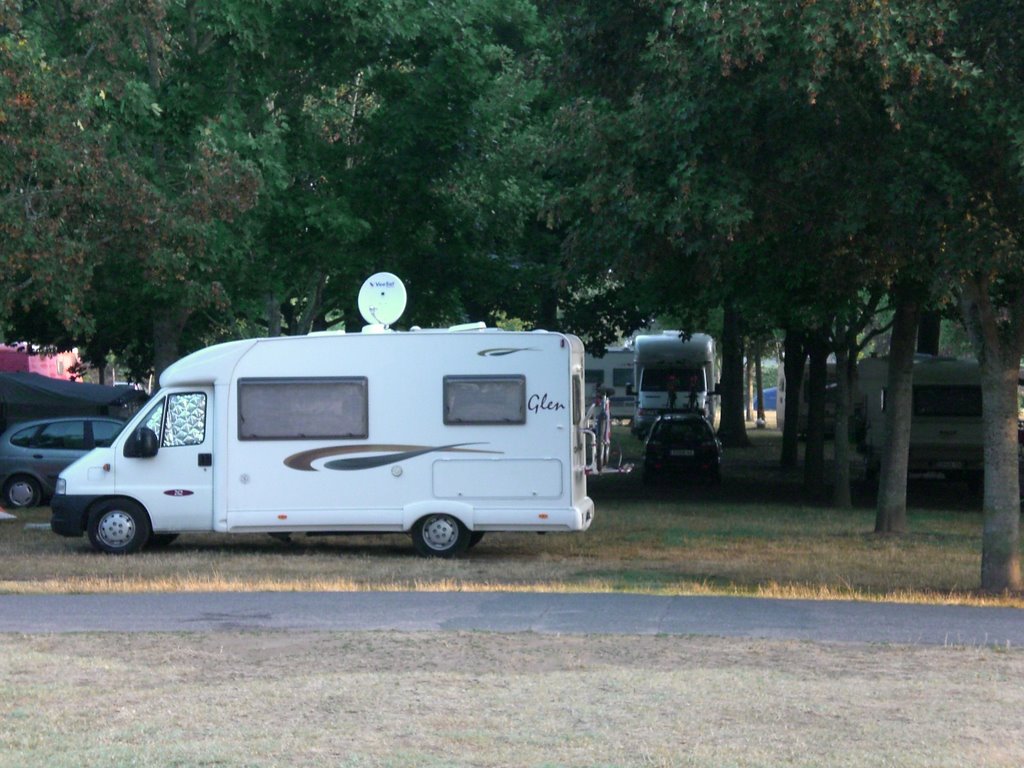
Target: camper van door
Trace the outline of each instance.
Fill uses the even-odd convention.
[[[125,495],[138,499],[149,512],[156,531],[208,531],[212,529],[213,501],[213,469],[212,388],[197,387],[187,391],[166,392],[149,406],[142,418],[133,424],[132,433],[144,428],[152,430],[158,437],[158,450],[154,456],[125,456],[132,451],[119,451],[115,457],[120,478],[131,483],[119,484]]]

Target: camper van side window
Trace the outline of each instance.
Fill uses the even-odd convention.
[[[240,440],[364,439],[368,437],[368,380],[364,377],[344,377],[346,378],[244,379],[239,381],[238,394],[238,436]]]
[[[981,388],[977,386],[955,386],[935,385],[933,386],[913,386],[913,415],[925,417],[933,416],[944,417],[982,417],[982,401]]]
[[[523,375],[499,376],[445,376],[443,402],[444,423],[451,425],[513,424],[524,424],[526,420],[526,381]]]
[[[170,447],[197,445],[204,443],[207,399],[205,393],[181,393],[168,396],[167,414],[161,446]]]
[[[573,417],[573,424],[577,425],[581,425],[583,420],[583,385],[578,375],[573,375],[572,395]]]
[[[162,431],[164,406],[164,401],[162,398],[150,411],[144,419],[143,426],[149,429],[159,436]]]

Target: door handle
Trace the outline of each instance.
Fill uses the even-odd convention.
[[[212,453],[198,453],[198,467],[212,467]]]

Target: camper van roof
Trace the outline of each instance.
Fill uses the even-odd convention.
[[[703,361],[709,359],[712,354],[713,340],[711,336],[701,333],[694,333],[685,341],[680,338],[680,331],[665,331],[660,334],[636,336],[635,343],[637,361],[656,361],[662,358],[677,360],[682,357]]]
[[[213,385],[229,382],[240,360],[257,345],[293,344],[305,340],[312,343],[327,343],[341,339],[366,338],[361,334],[350,334],[327,332],[309,334],[305,336],[286,336],[240,340],[221,343],[197,351],[182,358],[167,368],[160,377],[160,387],[175,387]],[[509,331],[487,327],[482,324],[469,324],[450,328],[422,329],[411,331],[399,331],[385,330],[379,334],[383,337],[419,336],[428,335],[447,336],[480,333],[507,335],[525,334],[534,335],[551,333],[541,330],[525,332]],[[576,337],[562,334],[552,334],[567,339],[572,347],[581,348],[582,344]]]

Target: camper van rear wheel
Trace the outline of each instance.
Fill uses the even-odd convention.
[[[39,482],[29,475],[19,475],[9,479],[4,486],[3,493],[5,505],[12,508],[24,508],[38,506],[42,500],[42,492]]]
[[[141,506],[130,500],[124,499],[106,501],[94,508],[89,517],[88,534],[91,544],[96,550],[111,554],[127,554],[137,552],[145,546],[151,534],[151,528],[147,514]]]
[[[412,529],[413,544],[421,556],[450,558],[465,552],[470,542],[470,532],[456,517],[446,514],[430,514],[418,520]]]

